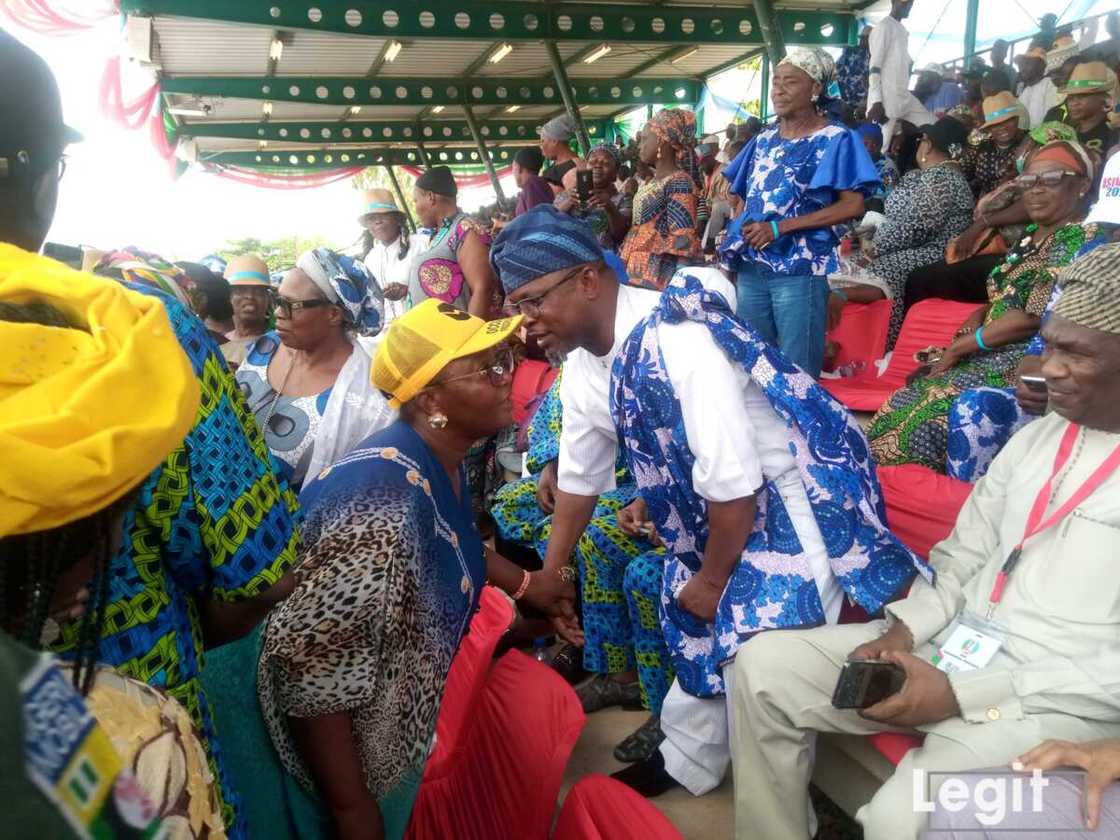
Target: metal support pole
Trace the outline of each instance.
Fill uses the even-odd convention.
[[[577,127],[578,137],[584,155],[589,154],[591,147],[590,139],[578,108],[572,97],[571,86],[561,57],[554,41],[546,39],[545,44],[548,52],[556,84],[559,89],[566,111]]]
[[[482,160],[485,166],[498,200],[504,204],[505,197],[497,174],[474,115],[473,110],[469,104],[463,103],[462,107],[465,117]]]
[[[417,141],[417,148],[421,164],[426,169],[430,167],[430,161],[424,145],[422,141]]]
[[[411,231],[415,233],[417,229],[416,224],[402,190],[394,168],[393,166],[388,164],[384,167],[388,173],[398,201],[407,220]]]
[[[770,60],[769,55],[762,55],[760,103],[760,119],[764,122],[768,119],[769,113],[770,77]]]
[[[775,65],[783,59],[786,53],[783,35],[781,31],[779,18],[774,9],[772,0],[754,0],[753,4],[770,59]]]
[[[964,51],[965,59],[964,66],[966,70],[971,69],[973,62],[973,56],[976,50],[977,31],[978,23],[979,0],[968,0],[967,7],[964,40]]]

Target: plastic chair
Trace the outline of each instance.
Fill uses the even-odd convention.
[[[894,391],[905,385],[907,377],[920,366],[913,357],[916,352],[930,346],[947,347],[958,329],[978,307],[974,304],[935,299],[930,299],[917,304],[908,312],[887,368],[881,376],[876,376],[876,366],[871,365],[857,376],[839,379],[822,379],[819,383],[849,409],[860,411],[877,411]]]
[[[454,745],[437,744],[437,754],[426,769],[406,835],[409,840],[447,840],[451,838],[546,840],[551,826],[565,766],[586,721],[581,705],[572,688],[552,669],[517,651],[510,651],[492,667],[477,702],[469,707],[465,716],[456,716],[463,726]],[[449,695],[444,703],[459,701]],[[440,750],[450,751],[440,759]]]
[[[837,355],[830,361],[829,369],[834,370],[853,362],[862,362],[874,372],[874,362],[883,357],[890,323],[891,301],[883,299],[869,304],[849,303],[843,307],[840,323],[828,335],[828,340],[838,345]]]
[[[552,836],[552,840],[672,840],[682,840],[683,836],[656,807],[629,787],[606,776],[597,774],[585,777],[575,784],[566,797]]]
[[[958,515],[973,489],[973,485],[938,473],[920,465],[908,464],[904,465],[879,467],[877,473],[884,496],[889,528],[913,551],[928,559],[931,548],[950,534],[955,526]]]

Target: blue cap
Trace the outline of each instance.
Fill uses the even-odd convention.
[[[550,204],[540,204],[516,218],[502,230],[491,246],[490,261],[503,286],[505,293],[510,294],[518,288],[541,277],[570,267],[604,260],[605,256],[594,231],[588,223],[561,212]]]

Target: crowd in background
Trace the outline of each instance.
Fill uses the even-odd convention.
[[[620,781],[648,797],[678,786],[703,796],[735,768],[737,837],[810,837],[816,829],[808,794],[815,732],[923,732],[926,738],[858,816],[867,837],[918,837],[925,819],[908,807],[911,769],[1080,766],[1091,771],[1090,825],[1118,818],[1115,778],[1120,750],[1120,612],[1110,563],[1119,526],[1120,282],[1116,42],[1049,32],[1007,65],[1005,44],[958,76],[931,65],[912,87],[905,21],[914,0],[893,0],[891,14],[835,61],[823,50],[794,48],[772,71],[773,123],[751,119],[703,137],[689,109],[659,110],[632,141],[576,150],[574,120],[557,116],[513,162],[517,200],[466,214],[451,168],[427,168],[413,186],[416,230],[390,190],[362,192],[357,248],[308,250],[275,281],[257,254],[176,264],[133,247],[88,254],[81,273],[39,255],[58,197],[59,158],[70,142],[52,75],[34,53],[0,33],[0,67],[22,92],[0,94],[0,329],[6,356],[0,381],[0,437],[8,443],[0,495],[0,670],[18,780],[12,819],[19,836],[149,836],[159,820],[177,836],[404,837],[428,758],[449,668],[488,584],[521,607],[512,639],[558,638],[551,666],[570,681],[586,714],[617,705],[650,713],[615,749]],[[890,301],[889,353],[916,304],[933,298],[977,305],[947,346],[923,350],[922,365],[864,424],[821,384],[837,376],[829,335],[856,305]],[[907,463],[976,484],[952,535],[923,558],[890,530],[876,470]],[[906,678],[898,693],[856,714],[829,704],[846,658],[890,661]],[[108,781],[145,767],[143,790],[120,781],[110,803],[91,814],[57,791],[69,761],[82,757]],[[998,641],[983,661],[953,647],[961,627]],[[55,729],[76,733],[49,755],[36,744]],[[173,739],[182,761],[161,761],[151,743]],[[520,396],[514,371],[547,371]]]

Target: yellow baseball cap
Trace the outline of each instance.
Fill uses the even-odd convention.
[[[398,409],[432,381],[451,361],[484,351],[506,340],[521,324],[522,316],[486,321],[432,298],[428,298],[391,323],[371,365],[371,383],[389,397],[389,406]]]

